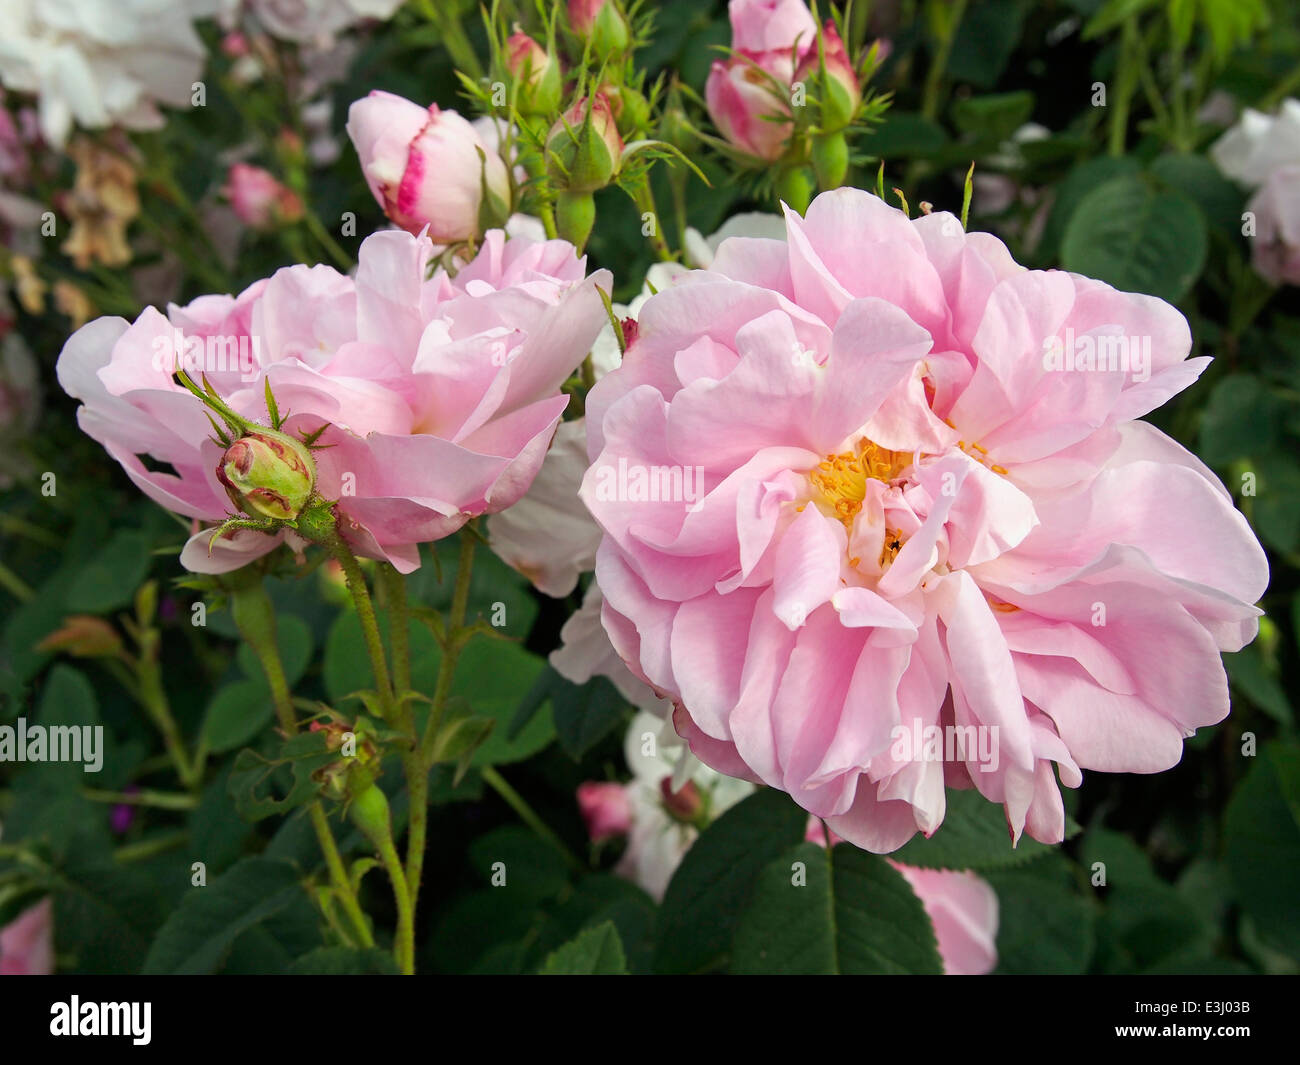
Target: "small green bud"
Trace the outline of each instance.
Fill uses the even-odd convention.
[[[377,848],[382,848],[386,843],[391,843],[392,833],[388,801],[384,793],[378,786],[372,784],[354,797],[349,808],[349,814],[353,822]]]
[[[595,191],[608,185],[617,174],[624,146],[608,98],[598,91],[593,97],[579,99],[551,128],[546,141],[549,174],[556,187],[575,193]]]
[[[315,485],[315,463],[306,444],[284,433],[264,427],[246,433],[228,447],[215,471],[235,507],[249,516],[292,521],[299,516],[313,493]]]

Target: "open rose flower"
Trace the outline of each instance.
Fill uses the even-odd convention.
[[[585,266],[568,243],[488,234],[480,254],[453,277],[440,268],[428,276],[434,247],[428,238],[387,230],[364,241],[355,280],[324,265],[287,267],[236,296],[206,296],[163,315],[149,307],[132,325],[119,318],[99,318],[70,337],[58,361],[57,374],[66,392],[84,402],[77,415],[82,428],[105,447],[142,491],[168,509],[203,523],[219,523],[233,512],[218,466],[231,478],[202,403],[175,380],[173,368],[185,368],[196,381],[202,372],[229,406],[249,420],[264,422],[267,383],[287,417],[283,430],[298,437],[324,427],[314,454],[317,491],[337,503],[341,532],[357,552],[408,572],[419,565],[418,544],[449,535],[475,515],[501,510],[522,496],[538,470],[567,401],[559,388],[587,352],[606,317],[595,285],[610,286],[605,272],[584,278]],[[211,528],[197,530],[182,553],[182,564],[198,572],[225,572],[273,550],[282,537],[247,528],[214,538]]]
[[[1187,321],[1165,302],[1064,272],[1023,270],[994,237],[967,233],[943,212],[912,219],[862,190],[840,189],[818,196],[804,218],[787,211],[787,240],[733,239],[723,244],[709,270],[692,273],[642,307],[637,342],[589,394],[585,413],[591,460],[581,496],[605,532],[596,563],[606,631],[630,669],[675,701],[674,724],[697,755],[718,771],[778,786],[854,845],[885,853],[942,824],[947,787],[972,788],[1004,808],[1011,836],[1061,841],[1065,816],[1057,781],[1077,787],[1081,769],[1151,773],[1177,764],[1185,737],[1228,714],[1228,689],[1220,655],[1252,640],[1268,575],[1264,553],[1225,489],[1197,458],[1139,418],[1191,384],[1209,360],[1191,358]]]

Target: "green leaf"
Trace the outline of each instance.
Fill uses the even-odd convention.
[[[628,703],[612,683],[603,677],[595,677],[581,685],[575,685],[548,665],[516,708],[510,726],[510,736],[518,734],[538,710],[549,701],[553,712],[556,732],[561,746],[576,762],[625,718]]]
[[[986,878],[996,891],[999,901],[999,920],[997,942],[998,972],[1013,974],[1080,974],[1087,971],[1095,943],[1096,905],[1072,888],[1069,863],[1053,855],[1049,860],[1020,869],[990,873]]]
[[[1225,860],[1239,904],[1253,920],[1258,937],[1267,945],[1300,960],[1300,914],[1294,902],[1300,895],[1300,744],[1276,741],[1262,747],[1255,763],[1230,800],[1225,817]]]
[[[555,726],[551,710],[547,709],[536,715],[516,737],[507,739],[507,726],[519,702],[545,668],[545,660],[512,642],[479,638],[472,641],[465,647],[458,665],[452,691],[468,700],[475,714],[496,721],[496,727],[474,754],[470,763],[475,766],[500,765],[524,760],[547,746],[555,737]]]
[[[725,961],[731,946],[732,934],[740,912],[763,868],[805,837],[808,815],[785,794],[772,789],[762,789],[727,811],[703,832],[686,854],[668,887],[659,912],[653,966],[657,973],[682,974],[715,968]]]
[[[1180,193],[1157,189],[1138,177],[1118,177],[1101,185],[1085,195],[1071,218],[1062,240],[1061,257],[1063,268],[1102,280],[1124,291],[1147,293],[1175,303],[1186,293],[1203,268],[1207,250],[1206,219],[1194,203]]]
[[[1043,262],[1052,263],[1057,257],[1062,240],[1072,217],[1085,197],[1097,187],[1115,178],[1139,174],[1141,168],[1134,158],[1105,155],[1087,159],[1073,167],[1064,180],[1056,187],[1054,200],[1050,209],[1037,252]]]
[[[962,790],[948,789],[946,798],[947,808],[941,827],[929,838],[915,836],[892,856],[901,863],[922,868],[988,870],[1024,864],[1051,852],[1051,848],[1024,834],[1013,849],[1004,811],[1000,806],[987,800],[974,789]]]
[[[288,906],[301,893],[297,871],[291,864],[260,858],[246,858],[205,887],[192,887],[162,927],[151,947],[143,969],[144,974],[192,974],[211,973],[219,965],[226,950],[240,934]]]
[[[1214,163],[1202,155],[1172,153],[1159,156],[1150,166],[1150,171],[1169,189],[1186,195],[1200,207],[1211,226],[1236,238],[1240,231],[1243,197],[1236,187],[1222,175]]]
[[[150,562],[151,540],[145,532],[138,530],[125,530],[114,535],[98,554],[82,567],[69,589],[66,604],[70,612],[101,614],[131,604],[136,590],[147,574]]]
[[[763,868],[736,927],[730,971],[742,974],[942,974],[943,968],[932,924],[922,904],[904,877],[884,859],[844,843],[829,850],[805,841]]]
[[[1223,378],[1216,383],[1202,414],[1199,436],[1198,452],[1208,456],[1213,465],[1223,469],[1238,460],[1248,459],[1268,453],[1276,446],[1280,431],[1278,407],[1260,380],[1252,374],[1236,373]]]
[[[1253,642],[1238,652],[1224,654],[1223,659],[1233,688],[1244,695],[1262,711],[1283,725],[1290,725],[1293,720],[1292,710],[1284,689],[1270,671],[1262,655],[1258,642]]]
[[[327,738],[323,732],[303,732],[285,742],[276,758],[268,758],[251,749],[243,749],[237,757],[230,773],[229,790],[241,818],[251,821],[286,812],[311,800],[317,794],[318,786],[311,773],[337,759],[338,753],[327,748]],[[272,776],[283,766],[291,766],[292,784],[281,798],[274,798]]]
[[[391,955],[379,949],[360,950],[340,947],[321,947],[298,958],[290,964],[287,971],[291,975],[399,975],[400,971]]]
[[[996,144],[1010,138],[1012,134],[1029,120],[1034,108],[1034,94],[1025,91],[962,98],[954,102],[951,111],[952,122],[961,130],[979,140]]]
[[[473,755],[485,742],[497,724],[494,719],[470,714],[468,706],[462,700],[449,700],[463,711],[457,714],[449,713],[447,719],[443,721],[432,754],[433,764],[455,763],[455,770],[452,780],[453,786],[457,785],[469,768]]]
[[[624,951],[616,929],[612,922],[607,921],[593,928],[585,930],[574,939],[551,954],[540,971],[541,975],[623,975],[627,972]]]
[[[569,874],[564,858],[554,846],[540,839],[529,829],[515,825],[507,825],[496,829],[474,840],[469,847],[469,861],[474,870],[487,884],[504,877],[504,886],[513,889],[516,897],[540,901],[561,894],[569,884]]]
[[[242,680],[226,685],[218,690],[207,706],[202,727],[202,735],[210,750],[216,753],[232,750],[250,742],[274,717],[270,690],[266,683],[249,680]]]

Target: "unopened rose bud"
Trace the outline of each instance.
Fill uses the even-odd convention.
[[[647,129],[650,119],[650,109],[648,101],[643,94],[628,86],[606,85],[599,91],[607,98],[618,129],[624,137],[634,137]]]
[[[268,429],[260,429],[245,434],[233,443],[224,453],[215,473],[235,506],[249,516],[291,521],[299,516],[313,493],[315,482],[315,463],[306,445],[286,434]]]
[[[506,65],[510,73],[519,83],[518,109],[522,115],[552,115],[560,106],[562,91],[562,77],[559,59],[526,34],[517,31],[506,41]]]
[[[554,124],[547,137],[547,148],[552,170],[551,176],[558,186],[572,192],[593,192],[608,185],[617,173],[624,145],[607,97],[599,92],[593,96],[580,99]]]
[[[823,131],[832,132],[842,129],[851,122],[861,101],[861,89],[855,71],[833,22],[828,20],[823,29],[820,56],[815,42],[801,61],[794,75],[794,81],[815,84],[818,90],[820,106],[819,125]]]
[[[626,51],[632,37],[627,18],[615,0],[567,0],[570,23],[577,35],[585,41],[589,41],[593,58],[597,60],[617,57]]]
[[[757,161],[772,162],[783,155],[794,127],[789,102],[782,94],[789,88],[755,58],[739,54],[726,61],[714,62],[706,84],[705,95],[708,112],[719,132],[735,148]]]
[[[277,224],[297,222],[303,215],[303,206],[299,196],[263,168],[237,162],[231,166],[223,192],[239,219],[250,228],[261,230],[268,229]]]
[[[579,809],[593,844],[628,834],[631,826],[631,808],[624,785],[589,781],[578,786],[577,795]]]
[[[113,657],[120,653],[123,645],[120,636],[111,624],[98,617],[87,615],[73,615],[65,618],[62,626],[45,637],[36,647],[41,651],[61,651],[77,657]]]
[[[665,811],[676,820],[690,824],[698,822],[705,809],[705,800],[699,789],[693,781],[689,780],[676,793],[672,789],[672,776],[665,776],[660,783],[660,789]]]
[[[373,195],[394,223],[415,234],[428,225],[430,238],[439,244],[455,244],[481,235],[483,215],[494,222],[505,220],[511,199],[510,182],[505,163],[468,121],[455,112],[432,105],[427,109],[393,94],[377,91],[351,105],[347,127]]]

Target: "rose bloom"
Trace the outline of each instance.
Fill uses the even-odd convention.
[[[132,325],[119,318],[99,318],[69,338],[56,368],[63,389],[83,402],[78,423],[112,455],[141,490],[166,508],[204,523],[222,522],[232,509],[216,472],[222,455],[202,403],[173,378],[173,351],[183,348],[181,363],[196,381],[202,371],[227,404],[246,418],[264,423],[267,382],[287,418],[283,430],[297,436],[326,426],[315,455],[319,494],[338,503],[340,531],[356,552],[409,572],[419,565],[418,544],[449,535],[475,515],[502,509],[521,497],[535,475],[568,400],[559,389],[587,352],[606,316],[595,286],[611,284],[605,271],[588,277],[571,244],[489,233],[478,256],[452,276],[440,267],[428,277],[434,248],[429,239],[387,230],[364,241],[355,280],[323,265],[287,267],[236,296],[206,296],[162,314],[150,307]],[[185,567],[200,572],[227,572],[275,548],[282,536],[243,529],[212,540],[212,529],[199,529],[180,556]]]
[[[787,210],[787,241],[737,238],[723,243],[710,269],[689,274],[641,308],[638,340],[586,399],[590,466],[580,494],[605,532],[595,563],[607,634],[632,671],[674,701],[674,726],[715,770],[780,787],[849,842],[882,853],[942,824],[946,787],[973,788],[1004,808],[1011,837],[1061,841],[1065,817],[1057,781],[1077,787],[1081,769],[1151,773],[1177,764],[1185,737],[1228,714],[1228,689],[1219,651],[1236,651],[1255,636],[1268,570],[1263,552],[1226,490],[1197,458],[1139,418],[1193,382],[1209,360],[1191,359],[1188,323],[1171,305],[1065,272],[1023,270],[993,236],[966,233],[951,214],[908,217],[864,191],[843,188],[818,196],[803,219]],[[703,480],[693,502],[680,489],[688,473]],[[1109,364],[1121,337],[1133,354]],[[914,737],[945,736],[939,752]]]
[[[388,20],[396,11],[404,0],[219,0],[219,15],[224,25],[235,26],[243,10],[251,13],[259,25],[276,37],[301,43],[328,47],[337,34],[364,20]]]

